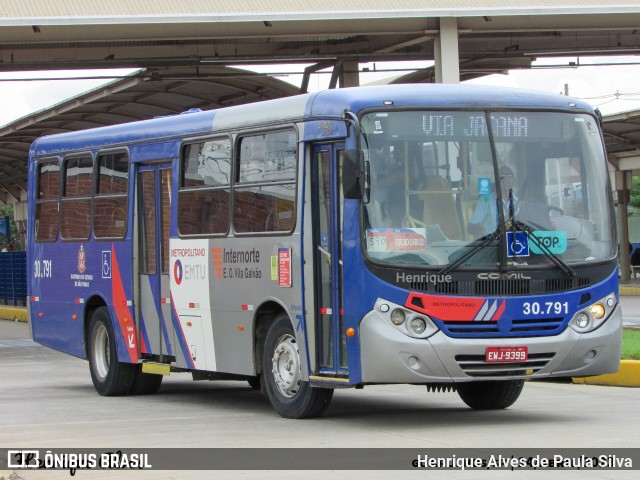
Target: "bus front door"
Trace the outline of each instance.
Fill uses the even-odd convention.
[[[313,195],[314,229],[313,238],[314,244],[315,306],[316,328],[317,374],[321,376],[340,377],[348,376],[346,346],[346,336],[344,326],[342,284],[342,209],[343,197],[340,178],[344,146],[340,144],[316,145],[313,150]]]
[[[174,336],[171,317],[169,274],[169,233],[171,202],[171,166],[167,164],[141,165],[137,175],[138,234],[137,245],[139,263],[138,294],[138,307],[140,350],[143,356],[163,361],[165,356],[174,356],[171,340]]]

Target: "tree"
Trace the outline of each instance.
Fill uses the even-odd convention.
[[[0,206],[0,218],[7,216],[9,217],[9,222],[11,234],[11,239],[4,238],[4,235],[0,235],[0,249],[6,248],[9,243],[13,243],[13,251],[22,250],[20,243],[20,238],[17,227],[14,220],[14,215],[13,206],[9,204],[5,204]]]
[[[640,210],[640,176],[632,176],[632,186],[630,198],[630,206]]]

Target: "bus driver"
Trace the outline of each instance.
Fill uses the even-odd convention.
[[[479,198],[470,219],[468,230],[474,237],[478,237],[492,233],[496,230],[498,222],[497,202],[496,192],[492,191],[488,196],[484,195]],[[513,193],[514,175],[513,169],[506,165],[502,165],[498,170],[501,186],[502,202],[505,218],[509,217],[509,192],[512,191],[512,196],[514,204],[514,213],[517,213],[518,208],[517,203],[519,198]]]

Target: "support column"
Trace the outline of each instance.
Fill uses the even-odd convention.
[[[359,80],[359,63],[352,61],[342,63],[342,70],[340,76],[340,88],[349,87],[354,87],[360,85]]]
[[[444,83],[455,84],[460,83],[459,58],[458,37],[457,18],[440,18],[440,33],[434,38],[434,55],[435,63],[436,83]]]
[[[617,203],[617,211],[619,242],[619,256],[620,276],[622,281],[630,281],[630,261],[629,242],[628,219],[628,212],[627,208],[629,201],[632,182],[631,171],[617,171],[615,176]]]

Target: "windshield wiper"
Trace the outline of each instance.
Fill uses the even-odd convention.
[[[527,223],[515,219],[513,193],[513,191],[510,187],[508,196],[509,200],[509,220],[511,225],[512,231],[521,231],[527,233],[529,239],[537,247],[559,268],[568,276],[576,276],[576,272],[567,264],[556,255],[534,235],[534,231]],[[516,241],[514,233],[513,242]]]
[[[485,236],[480,238],[480,243],[477,244],[471,247],[471,249],[452,263],[451,263],[437,273],[437,275],[445,275],[455,269],[482,249],[488,245],[495,240],[499,240],[500,236],[500,228],[497,228],[495,231]]]
[[[576,272],[566,263],[555,254],[535,236],[534,232],[528,224],[518,220],[512,220],[512,224],[516,231],[521,231],[527,233],[529,240],[546,256],[564,273],[569,276],[576,276]]]
[[[509,192],[508,218],[510,226],[512,232],[519,231],[526,233],[531,242],[561,270],[568,276],[576,276],[576,272],[555,254],[534,235],[534,231],[529,224],[519,220],[514,220],[515,212],[512,188]],[[472,246],[470,250],[453,262],[438,272],[437,275],[445,275],[451,272],[493,241],[500,239],[500,226],[495,231],[479,239],[480,243]]]

